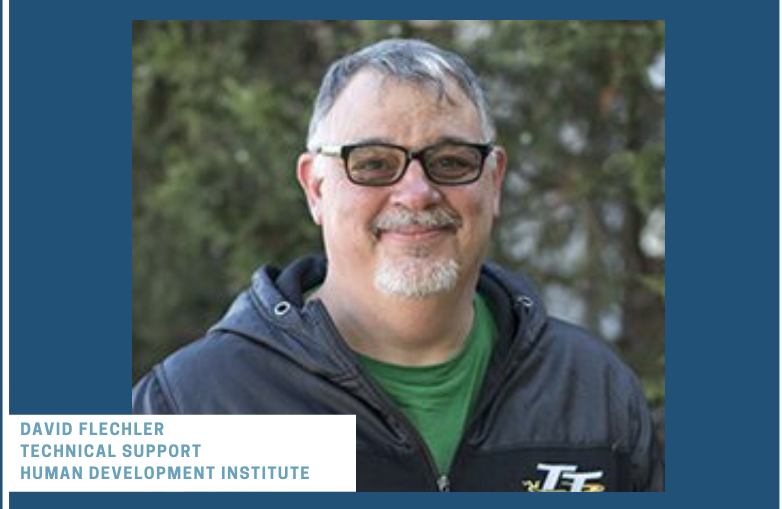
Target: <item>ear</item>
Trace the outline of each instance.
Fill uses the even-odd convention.
[[[309,153],[304,153],[299,157],[297,167],[297,176],[300,184],[306,195],[310,212],[314,222],[318,225],[322,225],[322,187],[323,179],[318,173],[315,168],[315,157]]]
[[[492,181],[494,196],[494,201],[493,205],[495,218],[500,215],[501,205],[502,189],[507,167],[507,154],[503,147],[497,146],[494,150],[492,157],[494,163],[494,167],[492,173]]]

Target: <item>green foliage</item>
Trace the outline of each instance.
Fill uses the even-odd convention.
[[[195,337],[217,317],[233,295],[246,284],[252,271],[261,263],[281,262],[318,247],[317,231],[308,225],[295,179],[295,162],[306,128],[309,101],[316,87],[314,80],[292,85],[283,53],[307,67],[307,55],[263,46],[271,36],[254,23],[152,22],[134,25],[133,64],[133,230],[134,340],[140,343],[139,356],[134,358],[134,376],[148,368],[149,358]],[[274,41],[282,45],[286,37],[296,49],[293,25]]]
[[[656,361],[664,352],[665,319],[664,296],[665,267],[664,252],[645,250],[651,235],[664,244],[665,84],[653,79],[652,69],[665,52],[665,21],[507,21],[485,22],[482,35],[462,47],[484,78],[494,101],[502,144],[508,149],[511,161],[504,199],[504,209],[494,253],[503,263],[532,274],[544,287],[568,295],[564,305],[552,306],[557,313],[567,313],[570,300],[580,302],[584,309],[569,315],[588,327],[613,338],[642,377],[655,403],[664,404],[664,364]],[[662,232],[648,227],[655,215],[663,217]]]
[[[665,279],[662,277],[650,277],[652,276],[644,278],[644,282],[647,287],[652,291],[660,295],[664,300],[665,296]]]
[[[665,379],[664,375],[665,367],[665,356],[663,355],[657,362],[659,373],[653,374],[646,377],[643,380],[646,396],[651,405],[656,407],[665,405]]]

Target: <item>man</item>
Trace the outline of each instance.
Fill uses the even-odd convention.
[[[582,330],[548,316],[529,282],[483,259],[498,212],[507,154],[494,143],[494,126],[483,93],[472,71],[459,57],[421,41],[389,39],[333,63],[324,79],[311,122],[307,152],[298,159],[298,176],[315,223],[322,227],[326,256],[303,259],[282,271],[266,267],[257,272],[252,285],[207,336],[163,361],[133,391],[133,413],[228,414],[355,414],[357,418],[357,488],[361,491],[663,491],[664,476],[647,407],[635,377],[606,347]]]

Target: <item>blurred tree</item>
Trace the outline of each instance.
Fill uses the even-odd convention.
[[[468,47],[495,100],[502,141],[511,153],[512,166],[506,187],[505,207],[495,257],[534,274],[544,285],[554,310],[615,341],[643,374],[660,372],[657,361],[664,353],[664,163],[665,159],[664,100],[664,21],[571,21],[501,21],[473,27]]]
[[[365,44],[386,37],[420,37],[463,54],[485,80],[499,124],[500,142],[509,149],[511,165],[505,191],[504,212],[491,253],[497,260],[530,274],[540,283],[552,310],[614,340],[643,376],[650,396],[664,408],[664,298],[665,26],[663,21],[443,21],[437,20],[315,21],[134,21],[132,41],[133,149],[133,381],[174,348],[201,335],[246,284],[255,267],[265,263],[283,264],[300,255],[320,249],[319,232],[311,224],[295,178],[295,161],[304,144],[311,104],[326,66],[334,59]]]
[[[302,208],[303,199],[295,186],[295,159],[303,144],[308,105],[321,69],[318,45],[306,23],[275,24],[160,21],[133,23],[133,303],[134,347],[134,378],[166,352],[200,334],[245,283],[254,268],[261,263],[284,260],[317,246],[317,232],[290,211]]]
[[[339,21],[133,21],[133,144],[133,381],[168,352],[202,334],[246,283],[255,268],[264,263],[282,264],[305,253],[320,250],[319,232],[311,224],[295,176],[296,158],[304,146],[311,105],[324,70],[331,61],[365,43],[391,35],[415,35],[413,25],[407,22]]]

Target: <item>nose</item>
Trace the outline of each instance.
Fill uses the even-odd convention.
[[[423,210],[428,208],[435,204],[441,203],[443,199],[441,192],[437,185],[430,181],[426,174],[419,160],[414,159],[410,164],[402,179],[393,186],[393,191],[391,195],[391,199],[392,205],[404,206],[413,210]]]

